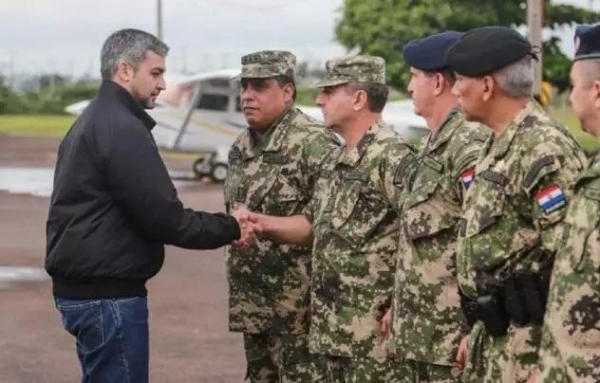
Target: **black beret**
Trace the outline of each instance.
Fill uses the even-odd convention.
[[[460,39],[463,33],[454,31],[446,31],[446,32],[435,34],[425,38],[410,41],[404,48],[402,54],[405,61],[412,67],[428,72],[433,72],[445,69],[447,66],[445,59],[445,54],[448,48]]]
[[[481,77],[489,74],[519,60],[529,54],[536,57],[532,50],[531,43],[516,31],[510,28],[504,27],[490,26],[477,28],[465,33],[461,39],[448,49],[446,56],[446,61],[453,71],[459,74],[470,77]]]
[[[596,59],[600,58],[600,25],[581,25],[576,28],[575,37],[576,50],[574,60]]]

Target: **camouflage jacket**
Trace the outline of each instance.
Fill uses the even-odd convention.
[[[457,268],[459,287],[466,296],[475,299],[478,294],[491,292],[502,286],[505,279],[517,272],[527,271],[536,272],[545,267],[550,267],[563,227],[562,223],[568,202],[572,198],[575,179],[585,164],[586,159],[579,145],[569,132],[553,120],[535,102],[530,102],[514,119],[501,135],[488,142],[476,167],[474,180],[466,196],[463,213],[464,225],[460,230],[464,236],[460,239],[457,257]],[[488,350],[484,345],[489,339],[477,323],[477,331],[471,333],[470,350],[482,350],[482,355],[469,355],[468,361],[479,365],[467,365],[467,371],[486,364],[486,381],[498,381],[507,377],[517,377],[517,381],[525,380],[529,369],[535,365],[541,337],[541,328],[537,326],[510,328],[508,335],[495,342],[493,348]]]
[[[476,162],[483,145],[492,133],[489,129],[479,124],[466,122],[463,115],[453,111],[436,133],[428,135],[418,156],[415,174],[410,192],[404,200],[397,267],[395,281],[393,307],[393,348],[398,354],[410,359],[440,365],[453,365],[461,335],[462,314],[460,308],[456,272],[456,228],[460,218],[463,199],[471,180]]]
[[[387,344],[383,344],[379,335],[379,322],[390,305],[397,251],[399,226],[397,211],[402,191],[408,175],[412,170],[414,155],[412,147],[381,123],[375,123],[353,150],[344,152],[333,167],[325,184],[318,189],[313,216],[314,237],[313,260],[312,307],[310,339],[311,352],[347,357],[353,356],[385,358]]]
[[[288,216],[300,214],[310,200],[322,166],[340,145],[333,133],[311,119],[293,106],[270,128],[259,143],[255,143],[253,134],[249,128],[237,138],[232,147],[229,156],[229,173],[225,185],[225,201],[228,212],[244,206],[253,211],[278,216]],[[229,330],[250,333],[308,333],[309,315],[311,251],[309,246],[294,246],[277,244],[261,236],[253,245],[245,249],[227,248],[227,273],[229,284]]]
[[[590,167],[581,174],[576,183],[576,195],[571,202],[564,221],[566,225],[565,232],[555,265],[544,326],[543,340],[540,355],[542,372],[540,382],[549,383],[591,383],[600,382],[600,156],[596,156]]]

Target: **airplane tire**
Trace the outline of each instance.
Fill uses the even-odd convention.
[[[204,170],[205,170],[204,159],[203,157],[199,157],[193,164],[192,169],[195,175],[199,179],[208,175]]]
[[[228,166],[225,164],[221,163],[217,163],[212,167],[210,175],[213,181],[217,183],[222,183],[226,180],[228,172]]]

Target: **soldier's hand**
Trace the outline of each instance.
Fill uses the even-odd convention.
[[[237,221],[240,228],[241,234],[239,239],[232,242],[232,246],[240,248],[246,247],[253,243],[256,237],[256,235],[262,231],[262,227],[254,220],[250,218],[252,213],[245,208],[240,208],[230,214],[237,220]]]
[[[456,362],[457,366],[460,370],[464,370],[465,367],[467,362],[468,348],[469,335],[465,335],[461,340],[457,354],[456,358]]]
[[[386,339],[389,338],[391,329],[391,309],[388,309],[381,320],[380,326],[380,330],[382,337]]]
[[[528,379],[526,383],[538,383],[539,379],[539,375],[540,373],[538,369],[536,367],[530,374]]]

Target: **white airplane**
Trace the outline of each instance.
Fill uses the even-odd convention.
[[[199,157],[193,164],[192,169],[198,178],[207,176],[216,182],[223,182],[227,176],[229,148],[235,139],[247,126],[239,101],[239,81],[232,78],[239,73],[239,69],[225,69],[168,80],[167,89],[159,96],[156,107],[148,112],[158,123],[152,131],[158,147],[173,151],[198,153]],[[411,141],[419,139],[428,132],[425,120],[414,113],[411,100],[388,102],[383,112],[383,120],[398,133]],[[81,114],[90,101],[85,100],[65,107],[66,112],[75,115]],[[322,121],[321,109],[317,107],[299,106],[300,109],[315,119]]]

